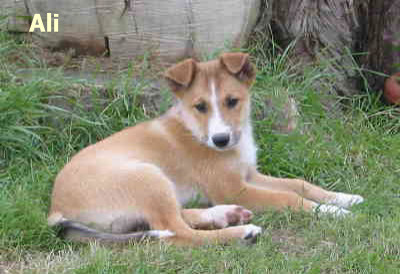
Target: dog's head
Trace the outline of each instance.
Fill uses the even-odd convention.
[[[243,129],[249,122],[250,108],[249,89],[255,77],[255,70],[253,66],[250,62],[248,54],[240,53],[226,53],[221,55],[218,59],[206,62],[197,62],[192,59],[188,59],[177,64],[167,70],[165,76],[172,90],[178,99],[178,108],[182,119],[185,125],[192,133],[194,137],[204,144],[211,148],[218,150],[222,150],[232,148],[239,142]]]

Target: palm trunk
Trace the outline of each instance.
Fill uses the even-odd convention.
[[[360,79],[356,66],[355,59],[361,68],[389,74],[399,71],[400,55],[400,0],[264,0],[264,15],[258,24],[258,29],[265,27],[263,31],[270,27],[274,41],[283,48],[296,41],[293,54],[297,62],[308,63],[329,59],[334,61],[330,62],[329,71],[338,76],[333,91],[340,95],[350,96],[360,92],[364,88],[359,85]],[[366,73],[367,80],[373,90],[377,91],[382,89],[385,78],[373,73]],[[353,55],[348,53],[358,53]]]
[[[380,72],[391,75],[400,70],[400,0],[371,0],[367,1],[359,1],[358,12],[360,23],[363,27],[359,35],[356,51],[368,53],[361,56],[358,59],[360,65],[368,70]],[[367,73],[365,74],[372,90],[381,90],[386,77],[373,73]]]

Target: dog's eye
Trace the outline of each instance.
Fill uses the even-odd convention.
[[[237,98],[228,97],[226,100],[226,103],[227,107],[231,109],[235,107],[239,101],[239,99]]]
[[[202,113],[206,113],[207,111],[207,106],[205,102],[200,102],[202,103],[199,103],[194,106],[198,111]]]

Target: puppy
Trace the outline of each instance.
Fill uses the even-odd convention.
[[[340,215],[349,213],[344,208],[363,201],[361,196],[328,191],[299,179],[280,179],[260,174],[256,168],[256,148],[253,138],[250,116],[250,97],[249,90],[255,78],[255,70],[246,53],[225,53],[215,60],[200,63],[190,59],[177,64],[166,71],[165,76],[177,100],[176,104],[159,118],[130,127],[80,151],[61,171],[55,181],[48,223],[63,227],[68,238],[77,241],[129,242],[145,237],[162,238],[166,241],[182,245],[195,245],[213,243],[226,243],[236,239],[252,240],[261,232],[261,228],[248,223],[253,215],[251,211],[261,211],[267,208],[283,209],[289,207],[294,210],[315,211]],[[213,206],[205,209],[184,209],[185,204],[194,199]]]

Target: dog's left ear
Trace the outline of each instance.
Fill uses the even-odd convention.
[[[255,78],[255,68],[251,63],[249,59],[249,55],[245,53],[225,53],[220,56],[220,60],[223,66],[227,69],[229,73],[235,76],[236,78],[250,86]]]
[[[188,59],[175,65],[170,68],[165,72],[164,76],[173,92],[176,93],[182,90],[189,88],[192,82],[196,72],[196,62],[192,59]]]

